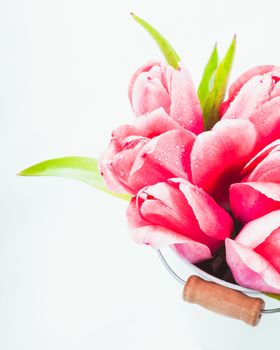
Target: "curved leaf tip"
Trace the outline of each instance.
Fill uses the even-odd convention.
[[[132,12],[130,12],[130,14],[134,20],[142,26],[151,36],[155,41],[159,47],[165,58],[168,64],[172,66],[173,68],[178,69],[179,67],[180,58],[174,49],[171,45],[156,29],[143,19],[137,16],[137,15]]]
[[[204,120],[205,130],[210,130],[213,126],[219,119],[219,110],[220,106],[223,101],[225,94],[234,58],[236,45],[236,35],[235,35],[225,55],[219,64],[214,74],[214,79],[213,86],[205,100],[203,108],[203,114]]]
[[[219,61],[218,54],[217,43],[215,43],[215,44],[209,59],[204,69],[200,84],[198,90],[198,95],[201,106],[203,109],[206,100],[213,86],[211,86],[213,83],[213,77],[218,66]]]

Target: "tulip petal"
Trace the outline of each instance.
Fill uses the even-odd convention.
[[[198,222],[200,229],[207,235],[217,240],[225,240],[225,238],[229,237],[233,229],[233,223],[231,218],[229,214],[221,207],[206,193],[200,188],[192,184],[187,181],[181,181],[179,187],[181,191],[184,195],[188,203],[192,209],[195,216]]]
[[[272,71],[273,70],[279,68],[272,65],[265,65],[261,66],[258,66],[251,69],[242,74],[234,83],[230,86],[228,99],[221,105],[222,115],[226,112],[230,104],[237,95],[244,84],[246,83],[252,78],[258,75],[262,75]]]
[[[143,218],[153,225],[162,226],[168,229],[176,232],[196,241],[206,245],[214,252],[221,244],[221,240],[211,238],[201,230],[192,209],[184,198],[179,190],[169,185],[164,184],[169,193],[169,197],[173,196],[174,200],[181,200],[181,207],[178,205],[174,207],[167,205],[170,203],[162,202],[157,198],[155,199],[150,198],[144,201],[139,210]],[[158,192],[159,187],[155,185],[156,189],[153,190]],[[150,196],[149,188],[145,192]],[[211,213],[207,214],[211,216]]]
[[[145,64],[136,70],[136,71],[133,75],[130,81],[128,89],[128,96],[131,104],[132,106],[133,85],[134,87],[135,82],[140,74],[143,73],[149,72],[150,69],[154,66],[161,66],[161,61],[159,60],[150,60]]]
[[[188,236],[188,230],[191,226],[193,220],[182,213],[177,211],[163,203],[157,199],[150,199],[143,202],[139,210],[143,218],[153,225],[158,226],[162,226],[173,231],[175,231],[183,235]]]
[[[188,72],[184,68],[180,68],[179,70],[173,72],[170,88],[171,101],[170,114],[171,118],[178,122],[184,128],[198,134],[203,131],[203,120],[201,107],[191,78]]]
[[[162,226],[149,225],[136,228],[131,232],[135,241],[140,244],[146,244],[158,249],[162,248],[168,245],[172,247],[181,257],[191,263],[197,263],[204,260],[212,258],[212,255],[210,250],[206,245],[196,241],[192,240],[187,237],[179,235],[175,232],[170,230]]]
[[[242,286],[264,292],[276,293],[280,294],[280,275],[274,267],[269,262],[256,252],[238,242],[234,241],[230,239],[226,239],[226,259],[229,266],[237,283]]]
[[[185,243],[184,244],[180,243],[175,243],[172,247],[179,255],[180,256],[187,261],[194,264],[202,261],[207,260],[212,258],[212,255],[210,249],[205,245],[196,241],[190,240],[192,239],[187,239]]]
[[[277,139],[265,147],[248,162],[242,170],[241,173],[242,176],[244,176],[253,170],[260,162],[266,158],[268,154],[275,151],[280,150],[280,139]]]
[[[230,204],[232,212],[235,218],[242,223],[246,223],[253,220],[265,215],[270,212],[275,210],[280,209],[280,184],[278,184],[267,182],[246,182],[242,183],[236,183],[230,186]]]
[[[239,92],[229,106],[227,110],[223,115],[222,119],[234,119],[238,118],[243,119],[248,119],[257,109],[261,105],[268,101],[270,97],[270,93],[272,82],[270,75],[257,75],[250,79],[246,84],[242,86]],[[252,95],[252,90],[254,92]]]
[[[103,177],[107,187],[112,191],[119,193],[128,193],[133,194],[133,189],[128,186],[120,179],[117,178],[114,173],[113,166],[113,161],[112,161],[117,152],[120,148],[118,142],[112,141],[111,141],[108,149],[102,155],[99,161],[100,171]]]
[[[132,94],[132,102],[133,110],[136,116],[140,116],[144,114],[152,111],[162,106],[168,114],[169,113],[170,103],[170,98],[168,92],[162,83],[162,82],[157,76],[153,76],[152,70],[148,71],[150,72],[141,73],[136,79],[134,83]]]
[[[256,150],[258,150],[265,146],[279,137],[280,129],[280,95],[280,67],[266,66],[264,67],[258,67],[246,74],[244,79],[241,79],[241,84],[238,82],[231,93],[229,98],[221,108],[222,119],[230,119],[241,118],[250,120],[255,126],[258,133],[257,146]],[[251,75],[259,71],[266,74],[255,75]]]
[[[144,219],[139,215],[135,198],[133,198],[128,206],[127,215],[129,228],[133,238],[137,243],[149,245],[158,249],[169,245],[173,247],[183,258],[192,263],[195,263],[206,259],[210,259],[212,256],[210,249],[204,244],[194,241],[189,238],[160,225],[150,225],[149,222]]]
[[[207,245],[213,253],[219,247],[226,237],[229,237],[233,228],[232,220],[228,213],[223,209],[208,195],[201,189],[185,180],[176,178],[177,179],[171,179],[164,183],[160,183],[146,188],[137,196],[141,202],[139,209],[143,218],[154,225],[160,225],[186,236],[191,239]]]
[[[108,189],[117,193],[125,194],[126,193],[130,194],[134,194],[134,190],[115,177],[113,171],[111,164],[109,164],[105,165],[105,162],[103,162],[101,170],[101,172],[105,182]]]
[[[220,188],[220,192],[223,194],[232,182],[237,182],[240,170],[248,160],[255,146],[256,132],[252,123],[246,120],[237,119],[235,120],[224,120],[217,123],[212,130],[198,135],[194,143],[191,155],[191,161],[192,177],[193,183],[201,187],[207,192],[212,194]]]
[[[263,182],[271,182],[280,183],[280,150],[279,148],[274,150],[269,154],[268,154],[266,158],[261,161],[251,173],[248,177],[248,181]]]
[[[114,130],[112,134],[112,137],[117,139],[121,138],[125,138],[136,135],[145,137],[150,138],[157,136],[167,131],[174,130],[179,129],[177,130],[182,130],[182,128],[176,121],[172,120],[169,116],[164,110],[163,108],[159,108],[151,112],[141,116],[141,118],[136,118],[132,124],[122,125]]]
[[[171,179],[166,182],[160,182],[152,186],[147,187],[144,191],[147,195],[147,196],[156,198],[160,201],[165,204],[166,207],[174,213],[174,216],[178,216],[178,221],[183,224],[182,234],[186,234],[186,227],[192,227],[196,221],[192,208],[188,204],[184,195],[179,189],[178,185],[174,182],[177,180],[181,182],[185,180],[181,179]],[[198,224],[194,225],[198,228]]]
[[[136,136],[132,136],[123,140],[117,140],[122,142],[122,150],[114,155],[112,159],[111,168],[117,178],[125,183],[127,183],[128,178],[130,174],[131,169],[138,154],[145,145],[149,140],[145,138]]]
[[[279,228],[275,230],[259,245],[259,246],[255,248],[255,252],[256,252],[262,256],[274,266],[279,273],[280,273],[280,228]]]
[[[190,175],[190,153],[195,139],[193,134],[185,130],[171,130],[153,139],[145,146],[142,149],[137,156],[132,167],[128,180],[128,185],[139,190],[144,186],[165,180],[172,177],[180,177],[188,179]]]
[[[238,235],[235,240],[240,243],[243,244],[251,249],[254,249],[262,243],[271,233],[271,232],[280,227],[280,210],[276,210],[272,212],[250,222],[245,225],[242,229]]]
[[[269,102],[265,103],[254,113],[252,115],[249,119],[255,126],[258,133],[258,141],[257,139],[258,148],[262,148],[271,142],[279,138],[280,132],[280,96],[272,98]]]

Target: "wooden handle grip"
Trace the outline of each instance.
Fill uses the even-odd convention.
[[[255,326],[259,323],[261,316],[261,311],[264,307],[264,301],[260,298],[256,298],[250,297],[238,291],[230,289],[212,282],[206,281],[197,276],[194,275],[189,277],[185,285],[183,292],[183,297],[185,301],[197,304],[209,310],[222,315],[241,320],[250,325]]]

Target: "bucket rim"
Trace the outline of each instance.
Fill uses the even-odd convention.
[[[225,287],[242,292],[248,294],[255,294],[257,295],[264,294],[259,291],[252,289],[240,286],[240,285],[228,282],[227,282],[204,271],[198,267],[191,263],[185,260],[178,254],[172,249],[170,247],[169,251],[171,251],[177,258],[191,269],[198,275],[208,281],[213,282]],[[156,251],[161,261],[165,267],[174,278],[179,282],[184,285],[186,282],[186,280],[180,277],[172,267],[171,267],[169,262],[167,261],[162,249],[156,249]]]

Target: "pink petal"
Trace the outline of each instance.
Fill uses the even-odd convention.
[[[144,219],[153,225],[158,226],[162,226],[168,229],[176,232],[185,236],[189,236],[188,233],[189,228],[191,227],[193,222],[195,223],[195,220],[186,216],[187,211],[183,212],[179,212],[168,206],[164,203],[157,199],[149,199],[143,202],[139,209],[141,214]],[[194,226],[194,231],[198,230]]]
[[[227,110],[223,115],[222,119],[232,119],[239,118],[248,119],[259,107],[270,99],[270,93],[272,84],[272,80],[270,75],[257,75],[252,78],[244,85],[240,88],[239,92],[231,102]]]
[[[223,240],[231,234],[233,227],[232,219],[227,212],[223,209],[209,196],[201,189],[182,179],[171,179],[166,183],[160,183],[149,187],[143,191],[149,199],[145,200],[141,205],[140,211],[144,219],[155,225],[161,225],[169,229],[177,232],[201,243],[205,244],[214,252],[221,244]]]
[[[156,226],[162,226],[168,229],[201,243],[206,245],[213,251],[221,245],[221,241],[210,238],[202,232],[191,208],[188,203],[183,197],[179,190],[166,184],[165,185],[168,189],[170,195],[171,193],[175,200],[183,200],[181,206],[172,207],[163,202],[158,199],[148,199],[144,201],[139,209],[142,217],[150,223]],[[148,189],[145,193],[150,193]]]
[[[256,252],[262,256],[275,267],[275,268],[280,274],[280,228],[279,228],[275,230],[274,230],[259,246],[255,248],[255,252]]]
[[[161,61],[157,60],[151,60],[149,61],[138,69],[133,75],[130,81],[128,89],[128,96],[131,103],[132,105],[132,98],[133,88],[136,80],[141,73],[148,72],[152,67],[157,66],[161,67]]]
[[[231,185],[230,190],[230,204],[232,212],[235,218],[241,222],[246,223],[253,220],[258,218],[270,212],[275,210],[280,209],[280,184],[278,184],[267,182],[245,182],[243,183],[238,183]]]
[[[138,214],[138,209],[136,205],[136,201],[134,197],[130,203],[127,212],[127,217],[130,231],[134,240],[138,243],[150,245],[155,248],[160,248],[164,247],[168,245],[174,245],[174,249],[180,253],[182,257],[192,263],[195,263],[212,257],[211,253],[208,247],[202,243],[196,242],[185,236],[179,234],[160,225],[151,225]]]
[[[116,155],[120,148],[119,142],[114,142],[113,140],[110,144],[108,149],[104,152],[100,158],[99,163],[100,171],[109,190],[110,190],[117,193],[129,193],[133,194],[133,189],[131,188],[120,179],[118,178],[114,172],[113,167],[113,159],[115,155]]]
[[[267,182],[271,182],[280,183],[280,149],[275,149],[269,154],[268,154],[266,158],[261,161],[251,173],[248,177],[248,181]]]
[[[246,120],[237,119],[235,120],[224,120],[217,123],[212,130],[198,135],[194,143],[191,155],[191,161],[192,177],[193,183],[202,188],[209,193],[213,193],[219,189],[224,194],[231,182],[235,182],[239,175],[240,170],[248,160],[255,146],[256,132],[252,123]]]
[[[207,246],[201,243],[194,241],[188,238],[184,244],[180,243],[178,243],[174,244],[172,248],[184,259],[189,262],[194,264],[202,261],[207,260],[212,258],[212,256],[211,252]]]
[[[148,64],[142,68],[140,72],[138,71],[132,79],[133,85],[130,84],[129,91],[129,95],[131,99],[132,108],[136,116],[140,116],[148,112],[150,112],[162,106],[168,114],[169,113],[170,101],[170,97],[168,92],[164,83],[165,78],[162,75],[162,67],[157,64],[153,65],[147,72],[147,68],[151,65]]]
[[[198,134],[203,131],[203,120],[201,108],[199,103],[197,94],[190,76],[184,68],[180,68],[180,69],[173,72],[170,89],[171,101],[170,116],[186,129]]]
[[[186,234],[186,227],[191,227],[195,221],[196,228],[198,228],[194,214],[192,209],[186,201],[184,194],[179,190],[179,186],[175,182],[176,180],[181,182],[185,180],[179,179],[171,179],[166,182],[161,182],[156,184],[152,186],[147,187],[144,191],[147,196],[155,198],[164,204],[169,209],[167,210],[172,210],[173,215],[178,217],[178,222],[183,223],[182,234]]]
[[[132,166],[134,162],[135,158],[141,150],[149,140],[145,138],[136,136],[134,136],[122,140],[118,140],[122,147],[122,149],[112,157],[112,163],[111,163],[114,173],[122,179],[122,181],[127,181]]]
[[[143,226],[133,230],[132,234],[135,241],[140,244],[144,244],[149,245],[155,248],[159,249],[169,245],[174,248],[174,250],[178,252],[181,257],[191,263],[197,263],[204,260],[212,258],[211,250],[205,245],[196,241],[192,240],[185,236],[182,236],[173,231],[169,230],[162,226],[149,225],[147,226]]]
[[[248,162],[242,170],[241,173],[242,177],[243,176],[247,174],[253,170],[267,155],[273,151],[280,150],[280,139],[277,139],[265,147]]]
[[[194,140],[194,135],[186,130],[171,130],[151,140],[141,151],[137,156],[131,170],[128,180],[129,186],[138,190],[144,186],[163,181],[171,177],[181,177],[187,179],[190,174],[190,154]]]
[[[262,243],[271,233],[271,232],[280,227],[280,209],[272,212],[250,222],[245,225],[240,232],[236,238],[235,241],[245,245],[251,249],[254,249]]]
[[[279,138],[280,132],[280,96],[275,97],[268,102],[264,104],[250,117],[250,121],[254,124],[258,133],[258,137],[257,142],[259,149],[265,146],[271,142]]]
[[[226,256],[227,262],[237,283],[242,286],[260,291],[280,294],[280,275],[270,263],[260,255],[244,245],[230,239],[226,239]]]
[[[229,237],[233,229],[233,223],[231,218],[229,214],[221,207],[205,192],[200,188],[194,185],[187,181],[181,181],[179,187],[181,191],[184,195],[189,205],[192,209],[200,228],[206,235],[211,237],[217,240],[225,240],[225,238]]]
[[[117,193],[121,193],[125,194],[126,193],[131,194],[135,194],[135,191],[120,180],[114,175],[113,170],[110,164],[109,164],[105,166],[103,162],[101,173],[107,186],[110,191]]]
[[[280,127],[280,95],[280,67],[273,67],[273,70],[263,75],[255,75],[243,85],[242,85],[233,99],[229,101],[227,101],[228,107],[222,106],[221,110],[223,114],[222,119],[229,119],[242,118],[250,120],[255,126],[258,133],[257,146],[258,150],[265,146],[279,137]]]
[[[279,68],[272,65],[266,65],[262,66],[258,66],[251,69],[242,74],[231,86],[229,90],[229,94],[228,98],[223,104],[221,109],[223,110],[222,116],[226,111],[232,101],[236,96],[239,92],[243,85],[249,81],[253,77],[258,75],[262,75],[272,71],[275,69],[277,70]]]
[[[112,134],[112,137],[117,139],[122,138],[126,138],[129,136],[135,135],[142,136],[150,138],[157,136],[167,131],[171,130],[175,130],[177,129],[182,130],[182,128],[176,121],[172,120],[169,116],[164,110],[163,108],[158,108],[152,112],[141,116],[141,118],[136,118],[132,125],[123,125],[115,129]]]

